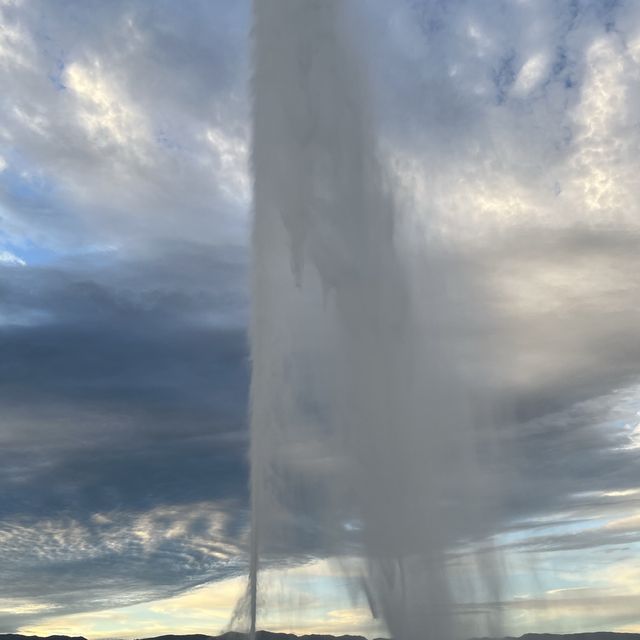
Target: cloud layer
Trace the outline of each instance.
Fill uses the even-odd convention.
[[[0,561],[9,579],[0,580],[0,627],[7,632],[51,615],[96,610],[163,596],[241,572],[247,510],[246,413],[249,372],[246,334],[249,197],[249,2],[89,2],[4,0],[0,5],[0,402]],[[479,392],[510,404],[504,446],[520,472],[504,491],[502,543],[520,558],[551,558],[565,570],[585,562],[583,581],[591,589],[613,588],[612,621],[632,627],[637,589],[611,577],[635,553],[637,544],[640,341],[638,150],[640,146],[640,9],[632,3],[601,0],[569,2],[435,1],[354,4],[349,28],[368,65],[381,152],[395,182],[404,234],[438,248],[433,263],[462,275],[484,316],[459,340]],[[540,580],[542,590],[571,608],[559,589],[579,588],[574,580],[558,575]],[[543,609],[542,599],[512,599],[532,587],[515,577],[509,607]],[[290,555],[324,554],[312,540]],[[588,601],[573,590],[575,619]]]

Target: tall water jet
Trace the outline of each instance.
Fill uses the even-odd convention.
[[[457,270],[397,215],[390,181],[383,170],[372,131],[364,69],[349,42],[345,3],[335,0],[271,0],[254,2],[253,158],[254,188],[251,437],[252,538],[249,601],[252,635],[259,610],[259,566],[287,558],[363,556],[361,585],[374,615],[383,617],[393,638],[453,638],[460,630],[455,613],[462,592],[498,601],[501,574],[484,541],[490,535],[497,495],[484,457],[491,448],[490,413],[473,393],[459,337],[469,331],[476,313]]]

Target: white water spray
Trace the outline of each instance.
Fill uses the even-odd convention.
[[[251,435],[252,542],[249,600],[252,636],[259,613],[259,564],[297,557],[363,555],[362,585],[374,616],[382,616],[395,640],[426,638],[446,640],[468,630],[457,625],[456,610],[464,599],[498,600],[501,573],[483,541],[490,534],[497,494],[483,457],[491,447],[490,411],[471,392],[460,338],[477,318],[456,271],[398,218],[389,183],[379,161],[367,106],[365,75],[346,35],[345,4],[335,0],[273,0],[255,2],[253,171],[254,191]],[[477,629],[477,633],[496,632],[496,628]]]

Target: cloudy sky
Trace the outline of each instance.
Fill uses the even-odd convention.
[[[248,277],[251,179],[248,172],[251,7],[245,0],[0,0],[0,631],[131,637],[168,632],[218,632],[230,617],[246,571],[247,515]],[[495,542],[505,549],[511,578],[501,606],[511,631],[602,629],[640,631],[640,327],[640,5],[632,0],[438,0],[354,3],[349,25],[355,48],[367,62],[378,142],[404,211],[457,252],[492,320],[475,342],[494,345],[491,385],[515,407],[512,455],[520,472],[505,494],[505,528]],[[304,566],[288,568],[283,601],[299,603],[297,614],[277,608],[265,625],[286,629],[375,633],[364,603],[350,597],[349,580],[320,554]]]

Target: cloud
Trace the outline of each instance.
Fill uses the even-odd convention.
[[[171,3],[38,1],[0,3],[0,206],[0,399],[3,409],[0,461],[0,552],[21,590],[20,604],[0,592],[2,626],[11,630],[42,618],[174,594],[203,580],[219,579],[241,569],[224,555],[241,554],[247,505],[246,408],[248,394],[247,287],[249,196],[248,1],[221,5],[198,0]],[[369,62],[380,148],[398,189],[399,228],[435,247],[429,265],[448,274],[479,316],[454,328],[466,371],[479,396],[508,407],[501,422],[504,455],[517,471],[504,486],[499,530],[516,552],[533,556],[578,552],[612,553],[637,542],[635,516],[638,469],[635,426],[640,371],[638,261],[639,224],[637,166],[640,57],[640,12],[631,2],[456,2],[358,3],[351,14],[357,46]],[[286,540],[293,559],[322,556],[312,484],[321,473],[336,473],[336,462],[322,457],[323,446],[289,444],[311,473],[294,506],[303,535]],[[571,609],[567,595],[551,594],[568,610],[584,612],[588,599]],[[209,537],[223,551],[217,558],[203,540]],[[309,401],[310,420],[321,420],[316,404]],[[336,608],[336,622],[352,617]],[[496,477],[505,471],[496,459]]]
[[[161,254],[127,258],[117,254],[79,256],[47,266],[0,266],[10,277],[2,279],[0,394],[4,408],[0,481],[4,489],[0,510],[0,555],[10,578],[1,597],[20,597],[39,606],[2,617],[8,629],[50,615],[52,606],[57,615],[129,603],[174,593],[206,580],[222,578],[241,570],[246,519],[246,401],[248,377],[245,329],[244,258],[235,251],[215,252],[197,244],[163,244]]]
[[[398,187],[400,234],[417,253],[416,235],[433,246],[438,257],[427,266],[446,275],[462,301],[459,323],[452,328],[471,387],[499,404],[506,421],[504,451],[516,471],[503,497],[507,520],[554,510],[562,504],[589,503],[588,491],[635,487],[636,455],[621,448],[638,409],[637,383],[640,367],[637,334],[638,321],[637,249],[640,238],[636,149],[640,134],[635,115],[640,105],[638,92],[640,17],[635,6],[604,2],[564,3],[459,2],[430,2],[371,8],[358,14],[376,36],[359,42],[370,62],[383,152]]]
[[[40,619],[125,606],[178,594],[191,587],[213,579],[217,581],[241,573],[244,569],[240,545],[244,544],[242,538],[230,543],[227,506],[208,502],[185,505],[178,507],[159,507],[140,513],[113,512],[103,517],[103,521],[80,522],[71,518],[52,520],[41,519],[28,523],[17,523],[9,530],[2,530],[0,542],[7,579],[0,601],[28,603],[0,612],[3,626],[34,625]],[[23,558],[29,554],[30,562],[25,565]]]
[[[91,614],[54,615],[48,619],[25,626],[23,632],[44,635],[56,633],[76,634],[83,632],[93,638],[112,637],[150,637],[164,633],[198,633],[205,629],[212,633],[222,632],[229,621],[229,614],[245,588],[244,580],[230,577],[215,584],[199,586],[169,598]],[[270,604],[263,612],[261,622],[264,628],[301,633],[347,633],[374,635],[382,633],[380,625],[371,619],[368,608],[356,605],[352,608],[338,608],[345,600],[341,597],[345,587],[337,577],[331,588],[318,588],[313,582],[315,575],[323,576],[326,563],[317,562],[286,571],[288,584],[270,595]],[[289,606],[304,606],[307,615],[297,617]],[[265,579],[273,579],[273,584],[278,584],[274,572],[265,572]]]
[[[247,160],[246,46],[248,2],[224,8],[195,0],[186,4],[92,3],[3,3],[0,37],[0,81],[7,89],[1,99],[0,246],[0,394],[3,406],[0,524],[0,554],[12,577],[12,591],[2,597],[21,597],[23,605],[3,614],[3,627],[10,629],[47,615],[92,610],[173,594],[203,581],[222,578],[240,570],[247,509],[246,408],[248,387],[246,265],[248,191]],[[214,514],[221,524],[214,535],[210,525]]]
[[[8,251],[0,251],[0,263],[11,265],[18,265],[23,266],[26,264],[25,261]]]
[[[522,226],[570,230],[577,222],[599,230],[613,226],[637,228],[637,185],[632,176],[635,165],[636,123],[638,57],[634,47],[640,32],[637,10],[621,3],[589,2],[575,4],[486,2],[481,7],[461,0],[449,3],[431,2],[398,5],[392,12],[380,6],[366,13],[380,37],[364,45],[370,58],[378,63],[373,74],[380,124],[384,129],[388,151],[397,166],[400,179],[409,181],[413,205],[425,217],[430,231],[445,234],[452,242],[494,240],[497,234],[511,230],[521,234]]]
[[[245,244],[248,199],[247,166],[247,108],[245,99],[247,3],[237,3],[225,9],[196,0],[183,4],[163,4],[153,8],[130,2],[92,3],[74,7],[64,2],[30,5],[3,5],[3,62],[0,73],[8,90],[4,93],[0,148],[8,168],[2,174],[0,202],[5,220],[4,232],[13,243],[29,239],[58,250],[89,239],[118,244],[152,243],[154,238],[179,237],[189,240],[209,237],[212,244]]]

